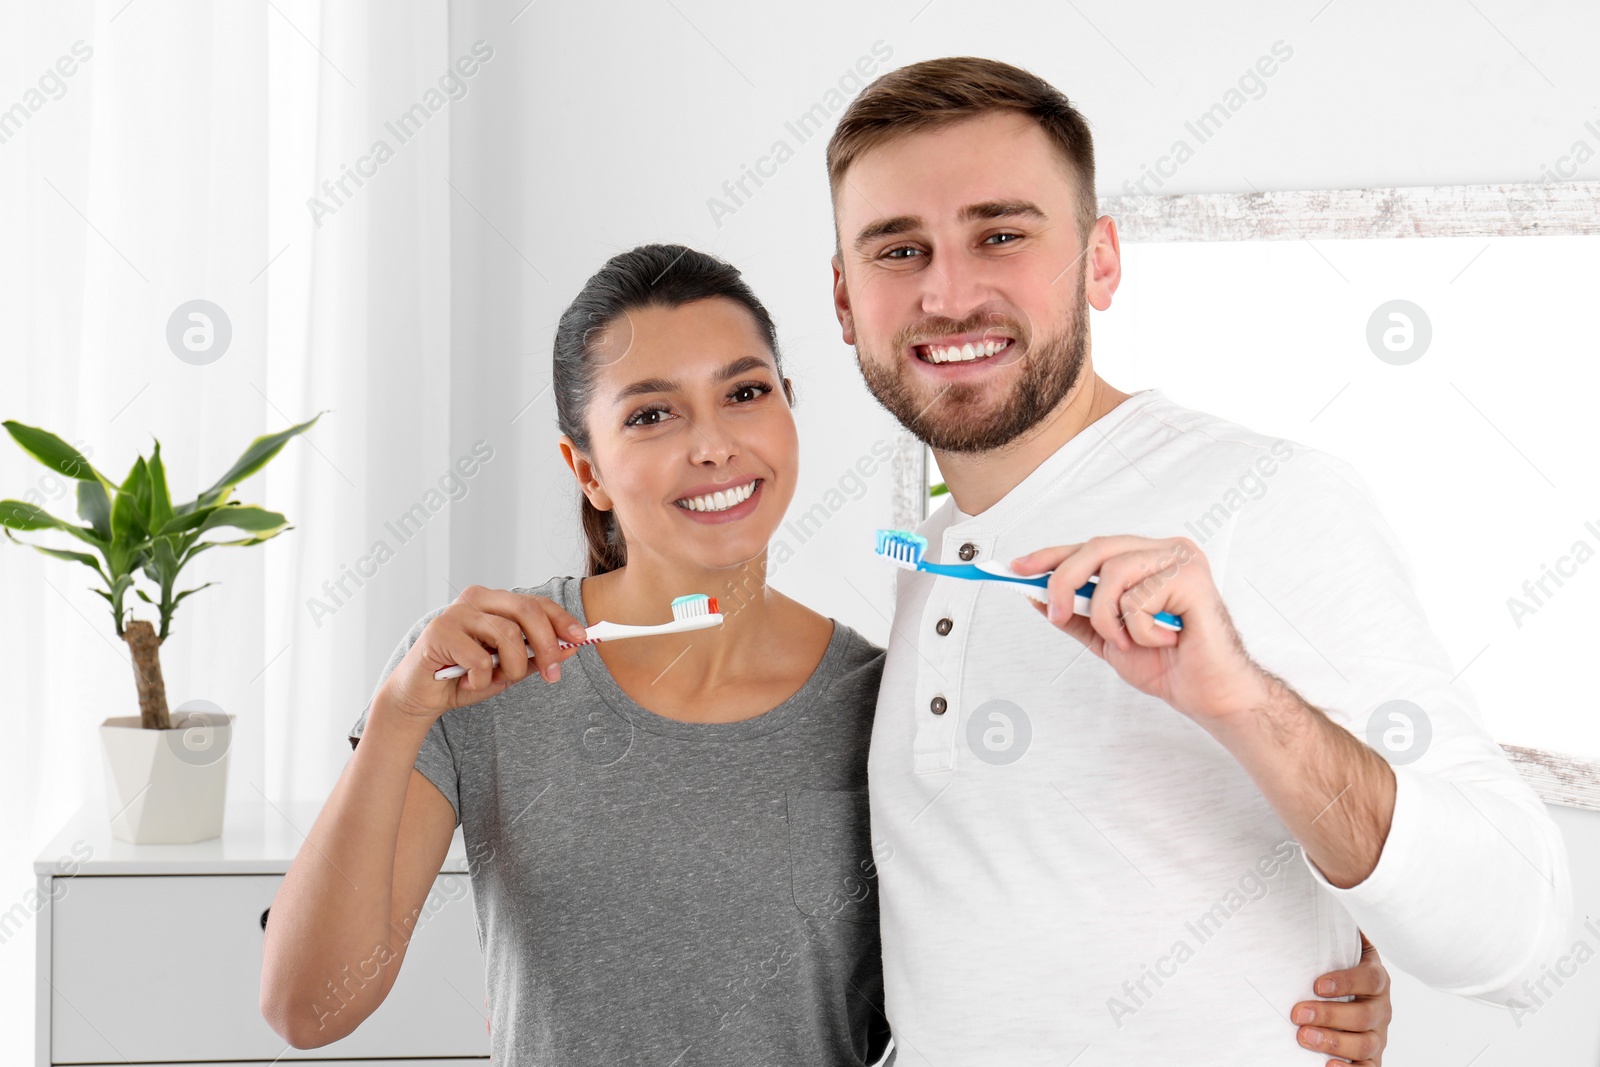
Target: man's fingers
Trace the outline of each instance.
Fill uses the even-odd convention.
[[[1098,568],[1098,580],[1090,600],[1090,616],[1097,630],[1124,651],[1129,651],[1134,643],[1147,646],[1171,645],[1176,642],[1156,637],[1152,614],[1165,605],[1165,597],[1161,596],[1162,568],[1168,564],[1166,549],[1158,548],[1123,550],[1104,560]]]
[[[1097,656],[1104,658],[1104,641],[1086,618],[1075,614],[1070,614],[1061,621],[1053,624],[1086,646]],[[1047,616],[1046,606],[1030,599],[1030,602],[1042,616]]]
[[[1033,574],[1051,570],[1082,546],[1076,545],[1064,545],[1039,549],[1022,556],[1014,558],[1009,564],[1016,574]]]
[[[1382,1048],[1378,1034],[1372,1031],[1349,1032],[1302,1025],[1297,1032],[1297,1040],[1302,1046],[1323,1054],[1355,1061],[1370,1061]]]
[[[1388,990],[1389,978],[1387,970],[1378,962],[1375,954],[1353,968],[1325,973],[1317,979],[1314,988],[1317,995],[1325,997],[1353,995],[1358,996],[1382,996]]]
[[[1349,1002],[1335,1001],[1331,1002],[1317,1001],[1302,1002],[1295,1005],[1291,1013],[1291,1020],[1295,1023],[1316,1028],[1352,1032],[1376,1031],[1387,1022],[1377,1001],[1358,1000]]]

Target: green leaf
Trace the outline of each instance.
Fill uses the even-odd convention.
[[[15,500],[0,501],[0,527],[21,530],[46,529],[59,529],[69,533],[103,552],[107,550],[108,542],[98,537],[92,529],[78,527],[53,516],[34,505]]]
[[[218,583],[214,582],[207,582],[200,586],[181,593],[172,601],[174,610],[178,604],[188,596],[205,588]]]
[[[156,439],[153,454],[148,464],[151,492],[149,507],[146,511],[148,527],[153,530],[158,530],[173,518],[173,509],[163,463],[160,456],[160,442]]]
[[[76,561],[92,568],[109,586],[110,582],[102,569],[99,560],[89,554],[48,548],[37,545],[28,545],[37,551],[48,556],[68,561]]]
[[[152,600],[144,591],[143,589],[135,589],[136,595],[146,602],[154,605],[157,601]]]
[[[62,522],[35,505],[12,499],[0,501],[0,525],[13,529],[26,530],[58,527]]]
[[[230,541],[206,541],[197,543],[186,552],[182,561],[185,564],[200,552],[213,547],[234,546],[248,546],[262,543],[273,538],[280,533],[296,527],[287,526],[282,530],[259,536]]]
[[[161,584],[169,582],[175,578],[180,568],[171,538],[159,538],[153,542],[153,556],[144,564],[144,572],[151,580]]]
[[[256,533],[277,532],[285,526],[287,521],[284,515],[255,506],[234,503],[214,509],[207,516],[197,532],[201,533],[219,527],[228,526]]]
[[[106,486],[111,485],[77,450],[55,435],[41,429],[25,425],[13,420],[7,420],[0,424],[4,426],[21,448],[50,469],[67,477],[82,480],[95,480]]]
[[[929,488],[929,497],[936,497],[948,493],[948,488],[944,482],[940,482]]]
[[[97,536],[108,541],[112,538],[110,517],[111,513],[111,502],[104,486],[98,480],[83,480],[78,483],[77,491],[78,511],[79,516],[88,521]]]
[[[274,434],[258,436],[246,449],[233,466],[215,484],[200,495],[191,507],[195,509],[212,506],[225,500],[231,488],[260,470],[279,452],[290,439],[312,427],[323,412],[319,412],[312,419]]]
[[[148,472],[144,459],[140,456],[133,465],[117,493],[112,506],[111,522],[113,542],[140,540],[150,536],[145,524],[143,509],[139,502],[141,490],[146,487]]]
[[[164,537],[184,533],[197,528],[203,524],[214,508],[210,506],[196,509],[193,502],[175,507],[173,517],[155,531],[154,537]]]

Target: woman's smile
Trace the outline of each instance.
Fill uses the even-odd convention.
[[[764,479],[756,479],[735,483],[724,483],[726,487],[720,490],[711,485],[698,487],[694,493],[680,498],[674,502],[674,509],[696,522],[714,524],[738,521],[753,513],[759,505]]]

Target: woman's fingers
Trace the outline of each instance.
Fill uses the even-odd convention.
[[[472,585],[462,593],[455,606],[458,627],[481,646],[488,646],[499,658],[498,677],[495,668],[469,649],[464,652],[468,659],[456,661],[468,669],[465,688],[480,692],[496,687],[503,688],[522,680],[536,669],[548,683],[559,679],[559,663],[576,650],[559,648],[557,626],[568,636],[583,631],[575,618],[548,599]],[[528,649],[535,653],[530,660]]]
[[[469,671],[462,680],[465,688],[481,694],[503,682],[502,688],[523,679],[533,669],[527,657],[521,628],[517,621],[489,611],[479,604],[469,603],[451,606],[457,633],[450,651],[466,658],[458,658],[454,661]],[[495,667],[489,657],[491,653],[499,657],[499,667]],[[479,646],[476,650],[470,648],[471,643]]]

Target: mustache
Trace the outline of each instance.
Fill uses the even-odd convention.
[[[1027,335],[1019,323],[997,313],[986,313],[976,318],[962,321],[950,319],[936,318],[925,320],[903,330],[897,339],[896,351],[934,338],[971,333],[992,332],[1004,335],[1021,343],[1027,340]]]

